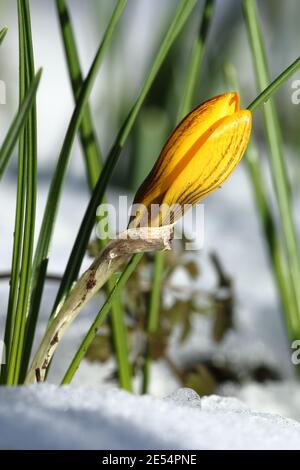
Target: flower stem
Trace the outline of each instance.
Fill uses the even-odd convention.
[[[111,308],[114,297],[119,295],[119,294],[125,285],[127,281],[136,268],[138,264],[141,260],[143,256],[143,253],[139,253],[133,256],[133,257],[126,267],[117,281],[110,295],[105,303],[99,312],[81,344],[76,353],[61,383],[62,384],[69,384],[77,370],[81,361],[85,355],[88,348],[91,343],[95,337],[99,328],[105,319],[109,312]]]

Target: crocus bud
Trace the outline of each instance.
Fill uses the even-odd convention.
[[[220,186],[228,177],[240,161],[248,144],[252,123],[252,116],[250,110],[240,110],[238,93],[230,92],[215,97],[202,103],[183,119],[170,136],[162,150],[153,168],[136,193],[130,226],[145,226],[143,225],[158,226],[176,222],[191,205],[195,204]]]

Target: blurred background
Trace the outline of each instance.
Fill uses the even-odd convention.
[[[152,378],[149,392],[165,396],[180,385],[190,386],[202,394],[217,393],[235,395],[258,409],[276,411],[300,420],[300,395],[291,360],[291,346],[288,339],[247,172],[243,162],[222,188],[205,200],[204,246],[198,252],[184,253],[179,242],[167,260],[168,271],[163,288],[160,329],[154,341]],[[107,155],[117,132],[137,94],[177,3],[173,0],[129,0],[123,16],[95,83],[90,101],[95,126],[103,155]],[[200,2],[172,48],[149,94],[115,170],[108,194],[109,200],[115,204],[120,194],[132,196],[152,166],[167,136],[174,127],[193,41],[201,16],[204,2]],[[39,226],[49,185],[74,105],[54,0],[31,0],[31,10],[36,68],[43,66],[43,75],[38,94],[38,169],[39,181],[37,214]],[[195,96],[194,105],[212,96],[230,89],[224,76],[224,66],[229,63],[236,68],[241,92],[241,103],[245,107],[258,95],[240,0],[216,0],[214,15],[206,44]],[[89,198],[85,170],[80,145],[75,141],[51,250],[49,271],[58,275],[62,273]],[[298,56],[299,1],[261,0],[258,4],[271,77],[275,77]],[[15,2],[0,0],[1,21],[9,30],[0,52],[0,79],[6,84],[6,105],[0,105],[0,139],[4,137],[18,106],[18,48],[17,11]],[[114,7],[114,2],[107,0],[70,0],[68,4],[72,18],[83,72],[87,72]],[[294,211],[298,228],[300,224],[299,197],[300,177],[299,154],[300,137],[299,132],[300,105],[292,104],[292,82],[300,78],[298,72],[278,90],[275,96],[284,142],[284,153],[294,191]],[[149,289],[152,258],[147,257],[124,292],[129,327],[132,363],[136,371],[135,386],[139,389],[143,334],[139,319],[143,317]],[[100,387],[116,382],[114,357],[111,351],[108,324],[94,343],[73,381],[78,385]],[[4,273],[10,270],[17,173],[17,158],[12,158],[0,186],[0,270]],[[60,346],[49,377],[51,381],[58,382],[100,305],[97,297],[77,320]],[[255,134],[268,187],[272,195],[261,117],[259,111],[254,118]],[[43,302],[43,312],[38,332],[43,333],[49,312],[47,308],[57,289],[56,283],[48,283]],[[0,280],[0,310],[5,312],[8,287],[6,281]],[[90,254],[86,255],[85,266],[90,263]]]

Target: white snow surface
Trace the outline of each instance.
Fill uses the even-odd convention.
[[[218,392],[222,395],[229,395],[237,398],[256,411],[267,411],[273,413],[277,413],[283,416],[294,419],[300,422],[300,385],[298,381],[289,380],[289,381],[269,382],[262,384],[251,382],[247,383],[242,386],[228,384],[220,388]]]
[[[1,424],[0,449],[201,449],[300,449],[300,423],[274,414],[254,412],[236,398],[222,398],[218,396],[205,397],[200,400],[196,393],[189,389],[182,389],[165,399],[148,396],[137,396],[115,389],[107,389],[100,391],[65,386],[60,388],[54,385],[45,384],[28,387],[0,388],[0,420]]]

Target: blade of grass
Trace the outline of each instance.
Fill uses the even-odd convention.
[[[206,0],[196,37],[193,45],[190,62],[187,71],[185,83],[177,117],[177,123],[181,121],[186,114],[191,110],[194,95],[202,60],[204,47],[212,18],[214,9],[214,0]],[[158,326],[161,294],[161,290],[163,282],[164,262],[165,253],[162,251],[155,254],[152,286],[150,295],[149,308],[146,325],[147,338],[144,367],[143,372],[142,393],[147,394],[150,381],[151,357],[151,349],[150,345],[151,337],[157,330]]]
[[[119,381],[121,388],[131,392],[133,390],[132,381],[132,370],[129,359],[128,337],[125,319],[125,314],[121,300],[120,290],[118,294],[115,293],[111,301],[111,325],[115,352],[117,364],[117,369]],[[108,289],[112,292],[118,280],[118,275],[113,275],[108,282]]]
[[[69,367],[61,383],[64,384],[69,384],[71,381],[75,373],[89,346],[95,337],[99,328],[108,314],[111,308],[113,298],[119,294],[129,278],[143,257],[143,253],[140,253],[133,256],[131,260],[128,264],[123,272],[116,282],[112,291],[110,295],[96,317],[93,323],[80,346]]]
[[[42,72],[41,68],[36,75],[29,88],[9,129],[0,150],[0,179],[2,177],[16,143],[19,136],[21,130],[28,117],[30,111],[35,100],[36,93],[38,88]]]
[[[125,314],[121,300],[120,295],[115,295],[111,304],[111,325],[114,349],[116,357],[118,377],[121,388],[122,388],[128,391],[132,391],[132,370],[129,359],[128,336],[125,321]],[[113,290],[117,277],[113,276],[108,281],[106,290],[108,294]]]
[[[286,166],[284,161],[281,134],[276,109],[272,100],[271,100],[263,106],[265,130],[269,148],[270,162],[272,178],[282,225],[282,231],[285,249],[288,262],[288,267],[292,281],[291,287],[297,303],[297,312],[290,320],[291,325],[295,335],[294,339],[299,337],[300,331],[300,259],[297,239],[292,210],[290,194],[290,188]],[[256,4],[255,0],[243,0],[244,13],[255,70],[258,89],[261,91],[267,86],[270,81],[269,74],[263,41]]]
[[[297,311],[297,305],[290,286],[291,286],[290,272],[287,268],[286,256],[282,249],[282,245],[278,236],[277,229],[269,204],[268,198],[266,192],[266,185],[263,179],[263,174],[259,164],[258,152],[254,145],[253,140],[251,140],[247,148],[246,159],[249,177],[251,182],[262,227],[268,247],[270,257],[273,267],[274,276],[277,283],[279,295],[282,307],[285,313],[285,318],[289,334],[292,335],[292,327],[290,320]]]
[[[72,24],[67,6],[65,0],[56,0],[56,4],[64,47],[65,54],[70,78],[75,102],[78,98],[83,81],[80,63]],[[98,179],[102,165],[100,147],[96,135],[92,120],[91,110],[88,101],[83,112],[81,122],[79,129],[79,134],[84,157],[85,157],[86,172],[90,188],[93,189]]]
[[[106,301],[98,315],[95,320],[93,325],[84,339],[81,345],[73,359],[63,379],[62,384],[70,383],[75,373],[78,368],[80,363],[83,358],[88,347],[94,338],[97,333],[97,328],[98,328],[108,312],[110,307]],[[257,103],[253,111],[256,111],[260,105],[262,105],[266,96],[270,97],[271,95],[269,91],[271,89],[273,94],[278,88],[277,83],[282,79],[280,78],[284,73],[286,76],[286,81],[292,73],[291,71],[287,74],[285,74],[286,70],[280,75],[267,87],[262,92],[259,96],[260,98],[252,101]],[[131,270],[131,263],[125,269],[119,279],[126,279],[125,284],[129,276],[133,271],[135,267]],[[118,295],[121,290],[123,286],[121,284],[120,289],[114,290],[112,292],[109,299],[109,303],[113,302],[115,295]],[[135,255],[132,259],[132,263],[135,261],[137,256],[141,256],[141,254]]]
[[[50,245],[52,238],[60,197],[69,160],[73,143],[80,124],[83,113],[97,75],[98,71],[111,40],[116,26],[125,7],[127,0],[119,0],[115,8],[88,74],[81,88],[75,108],[71,118],[55,170],[50,187],[43,218],[34,259],[34,266],[32,280],[30,308],[28,319],[28,326],[26,338],[24,365],[22,369],[22,377],[26,375],[25,365],[27,368],[30,357],[43,290],[47,268]]]
[[[206,0],[204,6],[201,20],[197,36],[192,49],[191,56],[186,76],[186,79],[183,91],[182,99],[177,118],[179,122],[184,116],[190,112],[193,106],[193,100],[199,75],[205,43],[210,26],[214,11],[215,4],[215,0]]]
[[[159,315],[161,302],[161,292],[163,279],[164,265],[164,252],[160,251],[155,254],[154,267],[152,279],[152,286],[150,295],[149,308],[147,315],[146,329],[147,335],[147,339],[145,355],[145,360],[143,370],[143,374],[142,393],[144,394],[148,392],[150,379],[151,357],[151,343],[152,335],[157,331],[159,319]]]
[[[262,91],[251,103],[248,107],[249,110],[253,112],[257,110],[262,104],[266,104],[269,99],[273,93],[297,71],[300,67],[300,56],[295,61],[280,74],[278,76],[270,85],[265,87]]]
[[[6,348],[6,363],[1,366],[1,384],[5,383],[7,379],[7,374],[10,361],[10,354],[13,335],[13,330],[15,322],[16,308],[18,297],[19,276],[21,261],[23,239],[24,221],[24,212],[26,193],[26,180],[25,137],[25,129],[22,129],[20,133],[18,153],[18,172],[15,220],[13,236],[13,247],[10,285],[8,303],[5,327],[4,341]],[[25,71],[25,57],[23,39],[24,35],[23,30],[23,24],[19,12],[18,13],[19,43],[19,103],[23,100],[26,92]]]
[[[75,101],[78,97],[83,81],[81,68],[71,18],[65,0],[56,0],[56,4],[64,47],[72,89]],[[99,143],[98,143],[90,109],[88,102],[83,113],[81,123],[79,129],[79,134],[85,162],[87,177],[90,189],[94,189],[102,168],[102,161]],[[117,360],[119,381],[121,387],[127,390],[132,390],[131,379],[131,370],[128,358],[127,336],[124,321],[125,317],[120,299],[116,299],[112,304],[112,309],[111,324],[113,336],[113,342]],[[113,278],[107,282],[106,290],[108,294],[112,289],[114,285]],[[100,249],[104,246],[106,240],[100,240]]]
[[[92,230],[94,226],[96,210],[98,206],[102,201],[108,182],[121,152],[127,139],[149,90],[169,50],[186,21],[196,3],[196,0],[182,0],[178,8],[165,36],[136,101],[129,113],[117,136],[114,144],[108,156],[83,218],[79,231],[72,249],[58,294],[55,302],[52,314],[55,314],[60,304],[64,301],[65,297],[78,275],[81,265]]]
[[[8,29],[7,27],[3,27],[0,32],[0,45],[1,45],[7,33]]]
[[[23,135],[24,141],[22,145],[23,153],[22,158],[26,159],[24,175],[23,188],[23,200],[26,192],[26,198],[24,206],[24,221],[23,242],[19,278],[18,297],[15,311],[13,332],[9,354],[9,358],[7,376],[7,384],[11,385],[19,383],[19,374],[21,365],[23,349],[25,329],[28,306],[34,240],[36,197],[37,171],[37,138],[36,115],[36,108],[34,105],[30,112],[28,121],[26,124]],[[22,56],[20,64],[24,69],[20,73],[22,77],[23,85],[25,85],[22,95],[24,95],[35,75],[29,5],[28,0],[18,0],[18,12],[20,28],[20,49]]]

